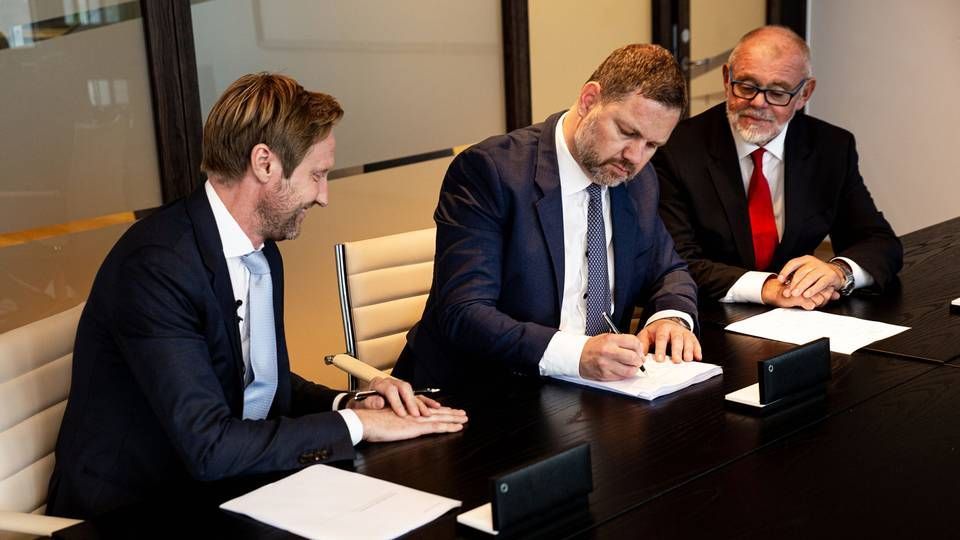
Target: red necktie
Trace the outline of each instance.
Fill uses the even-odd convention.
[[[763,172],[763,148],[759,148],[751,153],[754,166],[750,181],[748,192],[748,205],[756,265],[758,270],[766,270],[772,261],[773,255],[778,243],[778,234],[775,221],[770,190],[767,180]]]

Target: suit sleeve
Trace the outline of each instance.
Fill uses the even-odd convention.
[[[697,218],[694,214],[692,199],[688,187],[683,181],[676,158],[668,147],[663,147],[655,154],[653,160],[660,185],[661,192],[659,209],[662,220],[673,239],[676,251],[688,264],[690,272],[695,280],[701,297],[710,300],[718,300],[724,297],[737,280],[747,272],[747,268],[726,264],[708,259],[701,248],[704,240],[697,235]]]
[[[656,240],[651,262],[655,282],[649,289],[649,294],[643,312],[649,316],[664,310],[675,310],[689,314],[693,322],[693,330],[699,335],[699,328],[697,306],[697,286],[689,271],[688,267],[677,253],[674,242],[661,218],[652,220],[654,225],[653,236]]]
[[[450,166],[444,180],[436,213],[437,237],[435,276],[435,292],[438,298],[438,322],[443,336],[458,347],[482,355],[504,360],[513,371],[534,375],[538,373],[537,365],[556,329],[531,322],[518,321],[498,309],[497,304],[501,294],[504,238],[512,210],[501,180],[501,174],[493,160],[482,149],[472,148],[460,154]],[[516,209],[516,211],[530,211],[534,209]]]
[[[830,231],[830,236],[836,255],[849,258],[857,263],[874,278],[876,287],[882,290],[892,282],[902,266],[903,251],[902,245],[890,225],[876,206],[859,172],[855,140],[851,134],[846,141],[844,180],[836,218]]]
[[[196,276],[197,268],[167,248],[147,247],[129,256],[123,264],[113,325],[116,342],[139,387],[187,469],[198,480],[217,480],[235,475],[290,470],[305,466],[300,460],[304,453],[326,456],[323,461],[350,459],[354,454],[347,427],[340,415],[330,412],[294,418],[281,417],[263,420],[242,420],[231,413],[219,380],[212,367],[209,337],[202,321],[208,320],[203,301],[205,280]],[[294,377],[295,385],[306,383]]]

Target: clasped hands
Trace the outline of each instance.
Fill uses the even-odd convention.
[[[381,442],[408,439],[432,433],[444,433],[460,431],[468,420],[465,411],[444,406],[434,400],[422,395],[415,395],[410,383],[394,378],[375,377],[369,384],[369,389],[376,391],[380,395],[372,396],[360,402],[352,401],[346,406],[357,414],[364,427],[363,439],[372,442]]]
[[[698,339],[686,326],[669,319],[659,319],[645,326],[637,335],[608,333],[591,337],[582,350],[579,367],[580,376],[586,379],[606,381],[620,380],[636,376],[648,351],[653,350],[655,361],[660,362],[666,361],[667,347],[670,346],[670,360],[675,363],[702,360],[702,351]]]
[[[777,275],[769,277],[763,286],[761,296],[764,304],[780,307],[800,307],[806,310],[815,309],[840,298],[839,290],[844,282],[844,272],[835,264],[823,261],[811,255],[807,255],[790,260]]]

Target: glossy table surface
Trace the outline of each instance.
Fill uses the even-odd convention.
[[[723,332],[721,325],[757,307],[720,306],[706,313],[701,337],[706,361],[722,365],[724,375],[650,402],[549,380],[518,377],[478,387],[444,401],[467,409],[471,419],[464,432],[388,444],[360,444],[356,461],[342,466],[361,473],[463,501],[463,507],[414,532],[415,537],[446,538],[474,535],[455,523],[455,514],[489,501],[489,477],[585,441],[591,445],[594,486],[587,512],[559,521],[538,533],[549,538],[576,536],[672,538],[707,532],[723,537],[832,536],[850,532],[854,536],[913,536],[907,523],[922,519],[915,532],[938,532],[954,515],[943,511],[943,502],[955,501],[960,440],[960,365],[946,363],[960,356],[960,316],[951,315],[945,304],[959,295],[960,272],[950,267],[960,253],[960,219],[904,237],[907,256],[899,287],[888,296],[845,299],[834,311],[915,327],[899,341],[886,340],[851,355],[832,354],[833,376],[823,397],[763,418],[725,407],[723,395],[756,382],[756,362],[789,349],[792,345]],[[62,531],[61,538],[173,537],[290,538],[288,533],[218,509],[216,503],[265,483],[272,478],[241,480],[221,491],[218,499],[197,504],[187,498],[131,507]],[[856,527],[871,515],[874,522]]]
[[[960,296],[960,217],[905,235],[902,239],[904,247],[904,265],[897,282],[882,294],[858,293],[827,305],[826,312],[912,327],[908,331],[867,346],[864,350],[901,357],[937,363],[948,362],[960,357],[960,315],[950,310],[950,301]],[[700,307],[700,319],[703,324],[721,326],[767,311],[769,307],[756,305],[711,303]]]

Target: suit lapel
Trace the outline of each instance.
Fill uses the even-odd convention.
[[[221,242],[215,220],[203,185],[190,195],[187,201],[187,211],[192,221],[200,255],[208,272],[208,277],[221,310],[223,324],[229,338],[238,375],[237,382],[242,385],[242,375],[244,368],[238,322],[236,318],[236,302]]]
[[[740,258],[746,267],[752,268],[756,267],[746,194],[744,190],[741,170],[738,161],[736,148],[725,113],[723,103],[711,111],[714,117],[708,144],[709,159],[708,168],[711,178],[724,210]]]
[[[622,321],[622,314],[626,303],[631,280],[634,274],[633,267],[636,251],[638,227],[636,225],[638,221],[637,210],[629,196],[625,183],[609,190],[611,203],[611,217],[613,240],[614,264],[614,286],[613,291],[614,311],[611,315],[614,321]]]
[[[810,198],[814,196],[814,191],[807,183],[814,179],[812,158],[813,147],[807,133],[804,115],[798,113],[790,123],[785,141],[784,158],[784,229],[781,241],[775,253],[774,260],[784,264],[788,261],[787,254],[795,253],[795,246],[804,227],[804,222],[808,217],[807,210],[814,207]]]
[[[538,217],[553,268],[555,292],[557,306],[562,306],[562,294],[564,279],[564,252],[562,198],[555,141],[555,133],[561,113],[557,113],[546,120],[539,144],[534,181],[543,195],[535,204]]]

